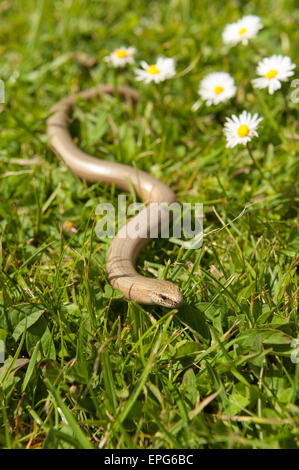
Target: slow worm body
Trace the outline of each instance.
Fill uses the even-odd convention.
[[[107,183],[113,183],[122,190],[128,191],[130,182],[139,198],[146,203],[145,208],[134,217],[123,227],[119,231],[111,243],[107,257],[107,272],[109,281],[112,286],[120,290],[127,299],[134,300],[142,304],[156,304],[171,308],[177,307],[182,303],[183,299],[178,287],[168,281],[148,278],[137,273],[135,269],[135,261],[140,250],[150,239],[151,234],[159,231],[163,217],[167,217],[164,208],[152,203],[161,203],[172,204],[176,199],[173,191],[161,181],[142,171],[119,163],[103,161],[86,154],[75,145],[68,130],[68,123],[69,115],[78,97],[88,100],[96,96],[100,97],[104,93],[115,94],[115,88],[110,85],[102,85],[60,100],[51,110],[53,114],[47,119],[47,130],[50,143],[54,151],[75,174],[86,180]],[[117,90],[119,96],[125,100],[136,103],[140,98],[134,90],[120,86]],[[135,237],[126,235],[134,233],[134,227],[139,224],[142,229],[142,237],[139,230]]]

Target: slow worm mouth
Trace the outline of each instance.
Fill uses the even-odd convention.
[[[172,308],[177,308],[183,304],[184,300],[181,293],[180,292],[178,288],[177,291],[172,293],[166,293],[152,292],[149,294],[154,303],[165,307]]]

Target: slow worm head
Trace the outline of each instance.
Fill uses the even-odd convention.
[[[144,172],[122,164],[100,160],[85,153],[74,144],[67,126],[69,114],[74,106],[78,97],[88,100],[96,96],[100,97],[103,93],[115,94],[115,88],[110,85],[102,85],[66,98],[58,102],[52,109],[53,114],[47,119],[47,130],[50,143],[54,151],[75,174],[84,179],[91,181],[100,181],[106,183],[113,183],[122,190],[128,191],[130,182],[139,198],[146,202],[146,207],[121,228],[110,245],[107,258],[107,272],[109,281],[112,286],[122,291],[126,298],[144,304],[156,304],[171,308],[177,307],[184,301],[179,288],[169,281],[148,278],[137,273],[135,269],[135,261],[140,250],[151,238],[151,234],[158,232],[166,213],[162,203],[170,204],[175,201],[175,196],[172,190],[162,182]],[[117,90],[118,95],[125,100],[135,103],[139,100],[139,96],[134,90],[119,86]],[[142,234],[138,231],[134,234],[134,226],[142,227]]]

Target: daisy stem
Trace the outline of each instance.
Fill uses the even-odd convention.
[[[249,155],[253,162],[260,174],[261,174],[262,178],[265,178],[265,176],[260,166],[257,162],[248,143],[246,144]]]
[[[158,100],[159,104],[160,102],[163,107],[165,106],[165,82],[160,82],[162,83],[156,84],[156,89]]]
[[[289,121],[290,111],[288,99],[288,97],[284,89],[281,90],[281,91],[283,98],[285,107],[284,111],[286,115],[286,119],[287,125]]]
[[[118,89],[119,82],[119,78],[117,73],[115,73],[113,79],[114,92],[115,96],[119,101],[120,99],[120,97]]]
[[[276,133],[280,135],[280,130],[277,121],[275,120],[275,116],[273,116],[273,112],[271,112],[271,111],[268,106],[267,106],[262,93],[257,92],[256,95],[259,102],[263,110],[263,112],[267,117],[273,129]]]
[[[270,179],[266,176],[262,169],[253,155],[252,151],[248,143],[246,145],[249,155],[255,166],[259,172],[262,178],[262,179],[266,179],[269,183],[274,191],[278,191],[277,190]]]
[[[262,54],[254,44],[250,41],[248,42],[250,43],[248,43],[250,47],[253,51],[260,59],[264,57],[263,56]]]

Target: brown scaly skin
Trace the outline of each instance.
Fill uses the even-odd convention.
[[[73,142],[67,126],[68,116],[76,102],[78,96],[84,99],[88,100],[96,96],[100,97],[103,93],[114,94],[116,89],[110,85],[102,85],[60,100],[52,109],[53,114],[47,119],[47,130],[50,143],[54,151],[75,174],[86,180],[113,183],[122,190],[129,191],[128,179],[133,186],[138,196],[146,202],[146,208],[134,217],[117,233],[110,246],[107,258],[107,272],[109,281],[112,286],[122,291],[126,298],[142,304],[155,304],[171,308],[175,308],[182,304],[183,298],[177,286],[168,281],[147,278],[137,273],[135,269],[135,261],[140,250],[150,239],[150,229],[160,228],[161,220],[165,214],[162,207],[157,209],[157,217],[150,219],[149,214],[152,203],[173,203],[176,199],[172,190],[162,182],[144,172],[122,164],[100,160],[89,155],[80,150]],[[119,85],[117,92],[123,99],[135,103],[139,100],[138,94],[133,90]],[[143,231],[143,236],[130,237],[123,232],[138,222],[142,225]]]

